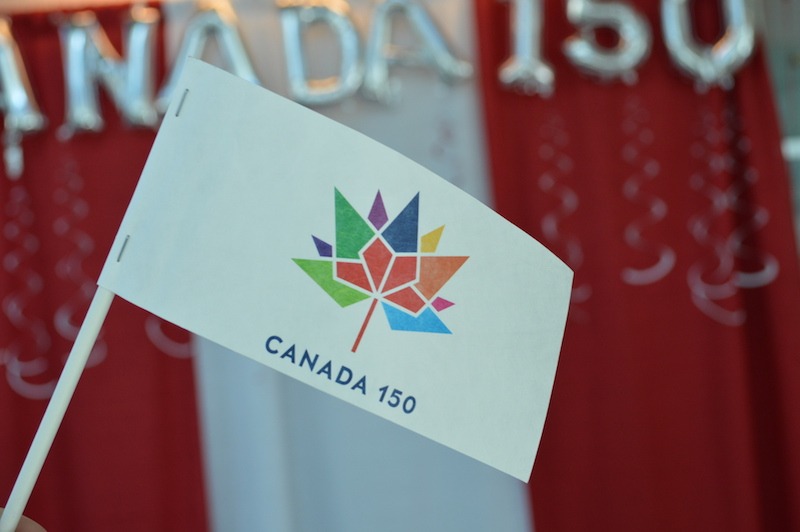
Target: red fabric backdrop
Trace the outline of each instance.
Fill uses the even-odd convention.
[[[0,442],[0,497],[6,500],[47,402],[43,400],[57,377],[90,300],[100,269],[154,138],[153,131],[128,129],[103,94],[104,131],[99,134],[80,134],[62,143],[55,136],[64,115],[64,91],[61,52],[57,30],[48,14],[13,16],[13,29],[39,103],[50,124],[46,131],[24,138],[25,170],[19,182],[0,176],[0,225],[4,230],[0,239],[2,310],[0,317],[0,417],[3,427]],[[114,302],[90,364],[83,376],[26,511],[49,530],[113,531],[205,530],[207,526],[193,378],[186,333],[171,328],[125,302]],[[94,10],[119,51],[124,9]]]
[[[576,271],[575,289],[549,416],[530,486],[537,531],[800,530],[800,328],[800,291],[787,176],[764,62],[757,54],[737,76],[734,90],[699,94],[669,60],[660,29],[659,2],[631,1],[650,22],[655,40],[650,58],[640,67],[637,85],[601,84],[578,72],[564,57],[560,44],[575,30],[566,19],[563,2],[545,2],[543,52],[557,75],[552,99],[517,94],[500,86],[496,70],[509,55],[509,4],[492,0],[476,1],[483,96],[495,198],[498,211],[550,247]],[[696,26],[704,39],[715,39],[719,28],[716,2],[694,2]]]

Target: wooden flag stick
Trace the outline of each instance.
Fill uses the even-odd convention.
[[[106,316],[114,296],[112,292],[102,287],[98,287],[58,381],[7,502],[5,510],[0,517],[0,532],[14,532],[18,524],[68,406]]]

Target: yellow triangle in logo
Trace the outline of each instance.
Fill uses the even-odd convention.
[[[421,252],[426,253],[430,253],[435,252],[438,246],[443,230],[445,226],[444,225],[422,236],[421,241]]]

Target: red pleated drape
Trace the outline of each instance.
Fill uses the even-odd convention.
[[[62,142],[55,133],[64,120],[64,86],[58,30],[51,13],[13,16],[11,25],[38,102],[49,123],[48,130],[24,137],[25,170],[19,181],[0,176],[2,280],[0,326],[0,421],[0,497],[7,498],[45,407],[47,396],[59,373],[94,290],[96,280],[155,136],[153,131],[125,126],[105,93],[101,95],[105,129],[98,134],[79,133]],[[201,531],[207,529],[194,383],[187,334],[120,300],[113,303],[107,320],[25,512],[51,531]],[[121,28],[127,8],[94,9],[117,50],[122,50]],[[160,63],[163,52],[160,37],[156,56]]]
[[[670,63],[660,27],[659,2],[628,1],[648,19],[655,39],[635,86],[594,81],[568,63],[560,46],[575,30],[566,19],[564,2],[543,2],[543,55],[556,71],[555,94],[549,99],[516,93],[500,85],[497,69],[510,54],[509,2],[476,0],[483,99],[495,203],[499,212],[548,246],[575,270],[576,278],[564,344],[549,413],[530,488],[537,531],[799,530],[800,526],[800,288],[787,176],[765,63],[758,52],[737,75],[734,89],[696,93],[692,82]],[[720,29],[717,2],[694,2],[695,24],[703,39],[715,39]]]

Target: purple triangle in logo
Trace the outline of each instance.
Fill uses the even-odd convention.
[[[380,229],[388,221],[388,217],[383,202],[380,192],[378,192],[374,201],[370,212],[368,216],[369,221],[371,222],[376,229]]]
[[[320,257],[332,257],[332,246],[320,239],[312,235],[313,240],[318,252]]]

